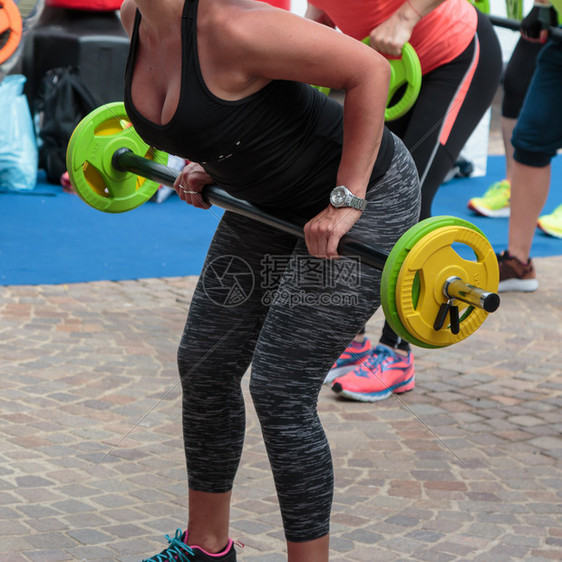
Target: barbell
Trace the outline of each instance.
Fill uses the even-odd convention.
[[[520,31],[521,22],[513,19],[498,16],[490,15],[488,17],[491,23],[495,26],[500,27],[514,31]],[[549,26],[549,37],[557,41],[562,41],[562,29],[557,27]]]
[[[13,0],[0,0],[0,64],[2,64],[10,58],[14,54],[18,47],[22,37],[23,26],[21,16],[18,8]]]
[[[384,313],[393,330],[403,338],[420,347],[439,348],[461,341],[473,333],[499,305],[498,287],[499,275],[496,255],[483,233],[470,222],[455,217],[443,216],[426,219],[408,230],[388,253],[366,245],[348,235],[341,239],[338,250],[341,255],[357,257],[366,264],[382,271],[381,298]],[[71,183],[80,197],[93,208],[110,213],[124,212],[136,208],[151,198],[161,184],[171,186],[180,173],[165,166],[168,155],[149,146],[140,138],[129,121],[123,102],[114,102],[96,109],[78,124],[69,142],[66,160]],[[202,190],[202,197],[208,203],[245,216],[303,239],[305,220],[275,216],[245,201],[233,197],[217,186],[209,185]],[[466,250],[471,256],[460,256]]]
[[[389,59],[391,71],[389,90],[385,112],[385,121],[393,121],[404,115],[409,111],[416,101],[421,88],[422,76],[420,61],[415,50],[409,42],[403,45],[401,57],[396,59]],[[326,95],[330,94],[330,88],[323,86],[314,86],[320,91]],[[369,46],[370,41],[369,36],[361,41]],[[397,100],[395,97],[397,93],[401,88],[403,90]]]

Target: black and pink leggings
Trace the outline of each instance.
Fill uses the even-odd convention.
[[[465,51],[452,61],[433,70],[423,76],[421,89],[414,107],[400,119],[387,123],[388,128],[403,140],[412,155],[419,173],[422,191],[421,220],[430,217],[432,203],[437,190],[454,164],[461,150],[491,104],[498,88],[502,69],[501,49],[494,29],[486,16],[478,12],[478,23],[476,35]]]

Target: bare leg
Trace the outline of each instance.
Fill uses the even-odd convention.
[[[214,554],[222,551],[228,543],[229,537],[229,525],[231,492],[221,493],[211,493],[189,490],[189,497],[188,545],[196,545],[210,553]]]
[[[510,181],[512,176],[512,171],[513,157],[514,149],[511,143],[512,134],[517,121],[517,119],[501,117],[501,124],[502,136],[504,145],[506,162],[506,179]]]
[[[537,220],[544,206],[549,192],[551,169],[550,165],[540,168],[527,166],[514,160],[512,167],[511,214],[509,225],[508,248],[509,253],[524,263],[529,259],[533,239],[537,224]]]
[[[288,562],[328,562],[329,558],[329,535],[325,536],[315,540],[299,543],[287,541],[288,555]]]

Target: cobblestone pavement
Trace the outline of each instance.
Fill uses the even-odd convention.
[[[165,536],[186,523],[184,462],[180,430],[180,400],[174,355],[196,278],[171,278],[120,282],[101,282],[73,285],[0,287],[0,558],[3,562],[87,560],[137,561],[162,549]],[[320,409],[333,449],[337,482],[333,519],[332,562],[404,560],[445,561],[562,560],[562,360],[561,295],[562,257],[535,260],[541,287],[534,295],[504,294],[501,308],[470,338],[450,348],[435,350],[416,349],[417,386],[414,391],[373,405],[340,400],[328,389],[321,390]],[[231,533],[245,545],[239,557],[242,562],[286,560],[274,488],[250,399],[246,447],[234,495]],[[379,335],[382,318],[378,312],[367,328],[374,338]]]

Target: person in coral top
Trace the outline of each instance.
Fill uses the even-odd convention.
[[[312,0],[308,5],[306,17],[333,27],[359,40],[369,37],[371,47],[388,57],[400,56],[403,45],[409,41],[419,56],[423,76],[421,90],[416,102],[407,115],[386,124],[403,141],[413,156],[420,178],[422,193],[421,220],[431,216],[432,201],[437,190],[453,166],[460,151],[490,105],[499,85],[502,67],[501,51],[497,37],[488,19],[466,0],[376,0],[369,2],[362,0]],[[379,401],[391,395],[413,389],[415,382],[413,355],[408,342],[404,341],[385,323],[379,344],[373,348],[364,334],[358,334],[328,374],[325,381],[337,393],[352,399],[364,401]]]

